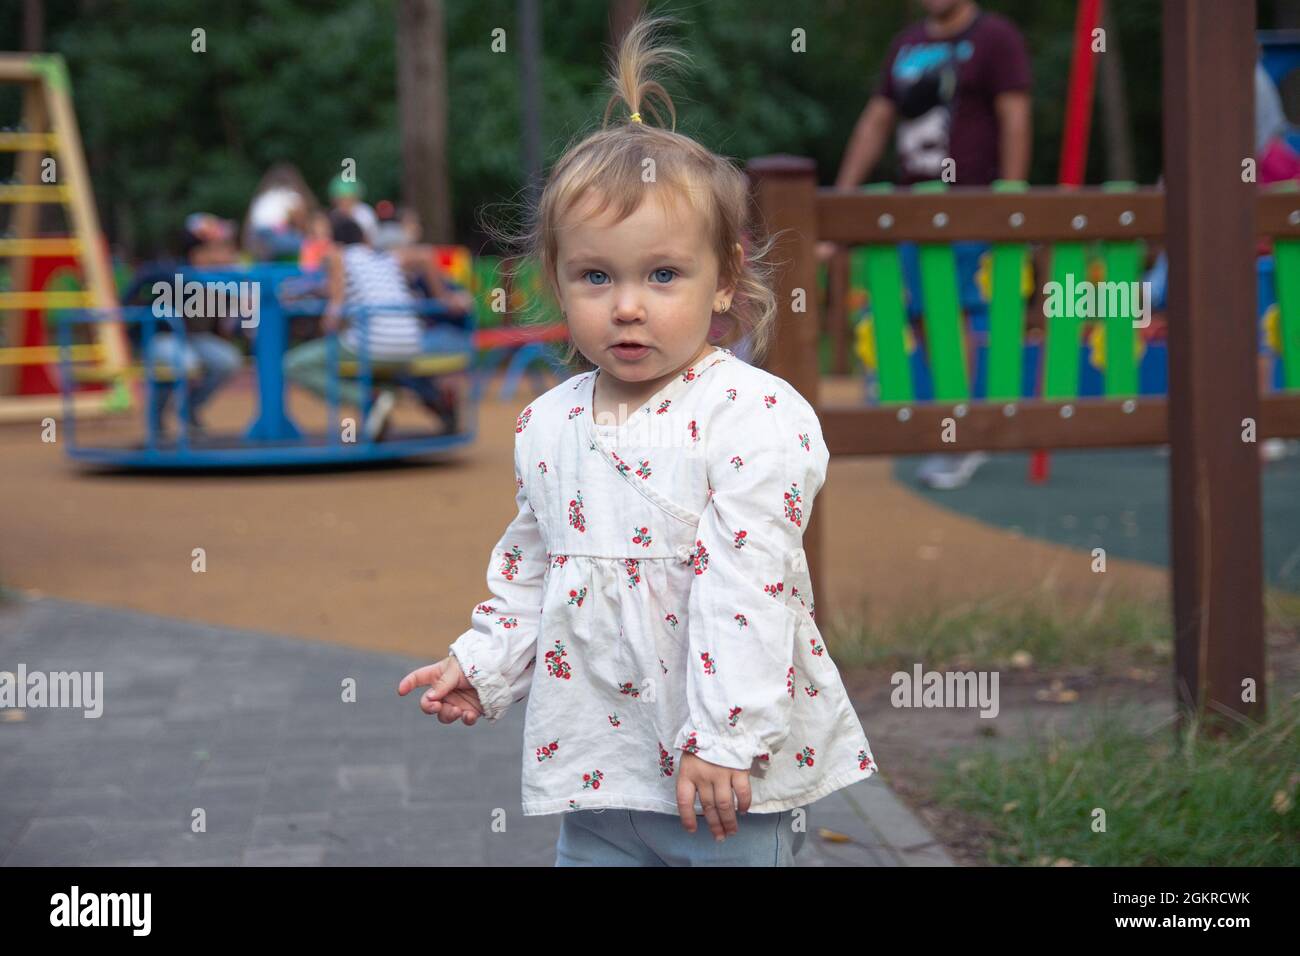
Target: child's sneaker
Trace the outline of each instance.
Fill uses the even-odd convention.
[[[955,456],[948,467],[928,471],[924,479],[931,488],[942,490],[950,490],[966,485],[979,467],[990,457],[987,453],[978,451],[959,456]]]
[[[390,415],[396,402],[393,392],[385,390],[379,393],[373,403],[363,426],[363,436],[368,441],[382,441],[386,433]]]

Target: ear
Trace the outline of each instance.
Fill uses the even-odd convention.
[[[720,279],[716,291],[724,295],[729,299],[735,295],[735,283],[725,283]],[[740,243],[736,243],[733,248],[734,257],[736,261],[736,271],[738,272],[743,268],[744,260],[744,253],[743,248]]]

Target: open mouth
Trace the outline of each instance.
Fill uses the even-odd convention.
[[[642,357],[650,351],[650,346],[633,343],[619,343],[611,347],[612,351],[621,358],[628,359],[634,359]]]

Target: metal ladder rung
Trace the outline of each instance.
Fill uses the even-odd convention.
[[[60,308],[92,308],[96,306],[96,298],[93,292],[62,291],[50,292],[0,292],[0,309],[37,309]]]
[[[15,347],[0,348],[0,366],[16,366],[54,364],[61,360],[63,350],[56,346],[19,346]],[[105,349],[100,344],[75,344],[67,347],[68,359],[72,361],[102,361],[105,357]]]
[[[0,257],[15,257],[44,255],[49,256],[60,255],[79,256],[84,248],[81,239],[74,237],[51,237],[47,238],[21,239],[0,239]]]
[[[69,187],[61,185],[0,185],[0,203],[67,203],[71,197],[71,191]]]
[[[5,131],[0,133],[0,152],[45,151],[57,152],[59,148],[57,135],[51,132],[42,133],[36,132],[23,132]]]

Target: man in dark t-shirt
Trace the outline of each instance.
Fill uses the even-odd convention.
[[[927,18],[902,30],[890,43],[876,88],[853,131],[835,183],[836,189],[852,191],[871,174],[895,128],[899,185],[935,180],[966,186],[986,186],[997,180],[1027,180],[1030,150],[1030,62],[1022,35],[1006,17],[981,10],[973,0],[921,0]],[[981,452],[962,456],[930,456],[918,475],[934,488],[951,488],[963,485],[986,458]],[[983,304],[973,280],[985,243],[953,242],[962,305],[969,309]],[[909,315],[916,333],[923,338],[921,287],[915,244],[900,244],[900,257],[909,298]],[[818,258],[825,260],[835,251],[834,243],[818,243]]]
[[[1024,180],[1028,173],[1030,144],[1030,63],[1022,36],[1010,21],[999,14],[983,11],[971,0],[922,0],[928,18],[904,29],[894,38],[886,55],[877,88],[860,117],[837,176],[836,188],[852,190],[871,175],[891,130],[896,126],[900,185],[939,178],[960,185],[987,185],[998,179]],[[944,159],[952,159],[946,176]]]

